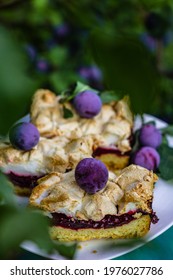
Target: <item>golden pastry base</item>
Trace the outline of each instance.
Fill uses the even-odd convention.
[[[52,226],[50,229],[50,234],[52,239],[55,239],[61,241],[84,241],[94,239],[110,238],[115,239],[139,238],[142,237],[149,231],[150,227],[151,220],[150,215],[144,215],[139,218],[121,226],[117,226],[113,228],[109,228],[103,229],[105,228],[95,229],[91,228],[89,229],[82,229],[74,230],[57,226]]]

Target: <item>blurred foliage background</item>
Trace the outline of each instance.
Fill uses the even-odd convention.
[[[136,113],[147,112],[157,115],[171,122],[173,118],[172,102],[173,96],[173,24],[172,20],[173,10],[173,1],[169,0],[109,0],[99,1],[85,0],[79,1],[75,0],[69,1],[32,0],[28,1],[12,0],[0,1],[0,99],[0,134],[6,133],[13,122],[28,112],[32,96],[37,87],[46,87],[59,93],[77,80],[87,83],[100,90],[114,90],[118,97],[128,93],[131,98],[132,108]]]
[[[173,1],[169,0],[89,0],[54,1],[48,0],[6,0],[0,2],[0,135],[5,135],[11,125],[21,117],[28,113],[34,91],[38,88],[49,88],[59,95],[62,90],[67,89],[70,85],[78,80],[108,94],[110,90],[113,97],[119,98],[129,94],[132,108],[135,113],[151,113],[171,123],[173,118]],[[24,232],[18,243],[26,237]],[[8,205],[8,201],[4,200],[3,206]],[[30,225],[31,229],[35,225]]]

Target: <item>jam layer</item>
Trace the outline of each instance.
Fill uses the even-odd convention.
[[[8,173],[10,174],[6,174],[6,175],[8,178],[13,184],[22,188],[27,188],[31,189],[35,187],[37,184],[37,180],[43,176],[24,176],[18,175],[12,172]]]
[[[116,148],[110,147],[99,147],[95,149],[92,156],[95,157],[100,156],[106,154],[116,154],[114,155],[121,157],[130,155],[129,154],[129,152],[122,153],[121,151]]]
[[[52,225],[55,226],[60,226],[64,228],[68,228],[76,230],[78,229],[91,228],[97,229],[104,228],[111,228],[116,226],[120,226],[128,223],[135,219],[135,217],[133,216],[135,213],[131,211],[131,212],[123,214],[119,216],[113,215],[106,215],[102,220],[98,221],[91,220],[91,219],[87,221],[85,220],[80,220],[69,217],[64,214],[60,213],[51,213],[52,215]],[[148,213],[141,211],[135,211],[144,215],[148,215]]]

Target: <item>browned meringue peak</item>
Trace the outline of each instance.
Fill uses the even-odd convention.
[[[148,202],[152,197],[153,185],[157,178],[153,173],[139,166],[130,165],[130,166],[124,169],[121,175],[117,177],[112,173],[110,171],[108,181],[104,189],[92,195],[88,194],[77,185],[74,175],[74,170],[64,174],[56,173],[51,173],[47,176],[39,180],[39,184],[33,191],[30,198],[30,203],[31,205],[42,209],[50,213],[56,212],[59,213],[63,213],[74,218],[87,220],[91,219],[95,221],[101,220],[106,214],[116,215],[120,215],[131,210],[141,209],[150,213],[152,209],[148,206]],[[146,192],[145,188],[147,188],[148,196],[145,197]],[[140,184],[140,191],[136,186]]]
[[[84,136],[78,139],[74,139],[70,140],[63,136],[57,137],[52,138],[54,139],[49,139],[41,137],[39,142],[36,147],[29,151],[24,151],[18,150],[12,147],[11,143],[6,143],[0,142],[0,167],[4,173],[12,172],[19,175],[34,175],[38,176],[46,174],[53,171],[64,172],[68,169],[74,168],[78,162],[82,159],[87,157],[91,157],[93,147],[97,141],[97,136]]]
[[[34,94],[30,112],[31,118],[32,123],[37,126],[38,129],[41,135],[41,136],[48,137],[52,137],[62,135],[64,131],[77,129],[77,116],[74,111],[72,107],[68,103],[66,106],[70,107],[69,109],[74,112],[73,113],[73,117],[67,120],[70,124],[67,129],[64,126],[68,122],[63,117],[63,106],[59,101],[61,96],[57,96],[52,92],[48,90],[44,89],[39,89]]]
[[[31,109],[31,117],[32,123],[36,125],[39,130],[41,135],[45,137],[64,136],[68,138],[72,138],[74,133],[76,134],[76,138],[85,135],[95,134],[96,135],[101,135],[100,141],[99,145],[107,146],[116,144],[116,145],[123,153],[130,150],[129,136],[130,137],[133,124],[133,118],[129,108],[125,100],[121,100],[117,102],[113,102],[109,104],[103,104],[101,111],[95,118],[89,119],[82,118],[78,115],[76,113],[71,104],[67,102],[65,106],[73,112],[73,117],[66,119],[63,116],[63,105],[59,102],[61,97],[57,96],[52,92],[43,89],[37,91],[34,95],[32,104]]]
[[[140,208],[145,211],[150,212],[152,211],[151,206],[153,198],[153,192],[154,184],[158,179],[157,175],[151,171],[142,167],[135,165],[130,165],[121,171],[120,175],[117,177],[116,182],[119,185],[121,189],[125,191],[124,200],[124,204],[129,203],[135,203],[138,208]],[[125,211],[123,209],[123,202],[121,205],[121,211]]]

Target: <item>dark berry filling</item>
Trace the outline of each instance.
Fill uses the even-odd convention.
[[[159,221],[159,219],[154,211],[153,213],[152,211],[151,216],[151,221],[154,225],[155,224]]]
[[[94,151],[92,156],[95,157],[100,156],[104,154],[115,154],[120,157],[123,156],[128,156],[129,154],[129,152],[122,153],[121,151],[116,148],[112,147],[98,147],[98,148],[94,150],[96,151]]]
[[[35,187],[37,184],[37,180],[42,177],[44,176],[24,176],[18,175],[12,172],[9,173],[5,175],[8,177],[8,178],[13,184],[22,188],[27,188],[31,189]]]
[[[65,214],[59,213],[51,213],[52,215],[52,225],[55,226],[60,226],[64,228],[69,228],[74,230],[90,228],[97,229],[104,228],[104,229],[113,227],[117,226],[121,226],[130,222],[136,219],[134,216],[135,212],[133,211],[128,212],[119,216],[117,215],[106,215],[102,220],[98,221],[91,220],[91,219],[87,221],[85,220],[81,220],[75,219],[72,217],[66,216]],[[147,215],[150,214],[141,210],[139,210],[135,213],[142,213],[143,215]],[[158,217],[157,219],[155,218],[152,222],[154,221],[155,223],[158,221]],[[154,215],[156,217],[155,212]],[[152,213],[151,216],[153,215]]]

